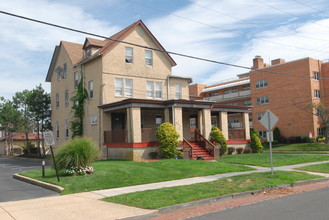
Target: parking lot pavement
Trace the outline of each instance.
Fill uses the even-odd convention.
[[[39,169],[41,168],[41,160],[37,159],[26,159],[16,158],[10,157],[0,156],[0,202],[23,200],[44,197],[60,195],[57,193],[49,190],[30,184],[14,179],[12,178],[13,174],[28,170]]]

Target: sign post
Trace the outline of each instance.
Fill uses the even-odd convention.
[[[273,165],[272,148],[273,134],[272,130],[274,126],[277,122],[278,121],[278,117],[272,112],[269,110],[267,110],[260,120],[260,122],[266,129],[269,136],[268,138],[270,147],[270,156],[271,170],[272,175],[273,173]]]
[[[46,145],[50,147],[52,157],[55,169],[58,182],[60,181],[59,177],[56,163],[53,151],[52,145],[55,145],[55,141],[53,135],[54,134],[50,131],[46,131],[43,133],[45,144]]]

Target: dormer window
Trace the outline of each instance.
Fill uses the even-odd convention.
[[[87,57],[91,56],[91,48],[90,47],[86,49],[86,55]]]

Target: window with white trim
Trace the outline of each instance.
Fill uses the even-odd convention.
[[[315,72],[314,70],[313,75],[313,79],[318,81],[319,79],[320,81],[320,73],[319,72]]]
[[[258,113],[257,116],[258,121],[261,120],[261,119],[265,113]]]
[[[125,79],[125,83],[124,87],[125,85],[125,91],[124,89],[125,93],[125,97],[133,97],[133,80],[131,79]]]
[[[182,88],[181,84],[175,84],[175,99],[181,99],[182,97]]]
[[[156,115],[156,125],[158,125],[162,124],[162,122],[163,120],[161,115]]]
[[[147,81],[146,84],[146,94],[147,98],[154,98],[154,82],[152,81]]]
[[[74,73],[74,88],[77,88],[79,83],[79,76],[77,71],[75,72]]]
[[[223,91],[224,94],[237,93],[238,92],[237,88],[229,88],[231,89],[227,89]]]
[[[251,100],[246,100],[242,102],[244,103],[243,104],[246,106],[251,106],[252,104]]]
[[[131,47],[125,47],[125,62],[128,63],[133,63],[133,48]]]
[[[262,139],[266,139],[267,137],[267,132],[265,131],[259,131],[259,135],[261,138]]]
[[[145,64],[151,66],[153,65],[153,54],[151,50],[145,50]]]
[[[314,97],[317,98],[321,98],[320,90],[314,90]]]
[[[244,86],[242,90],[245,91],[249,91],[250,90],[250,86]]]
[[[261,81],[256,81],[256,89],[263,88],[267,88],[268,86],[268,80],[259,80]]]
[[[65,120],[65,138],[69,138],[69,121],[67,120]]]
[[[97,125],[97,115],[91,115],[91,125]]]
[[[68,107],[69,105],[69,90],[65,90],[65,107]]]
[[[262,105],[269,104],[269,97],[268,96],[264,96],[262,97],[257,97],[256,100],[256,104],[258,105]]]
[[[155,82],[155,98],[160,99],[162,99],[162,82]]]
[[[59,103],[59,93],[56,93],[56,108],[59,108],[60,104]]]
[[[123,78],[115,78],[115,96],[120,97],[124,96],[123,95]]]
[[[94,85],[93,80],[92,80],[88,82],[88,85],[89,97],[91,100],[94,96]]]

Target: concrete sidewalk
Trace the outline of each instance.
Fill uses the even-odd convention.
[[[222,178],[230,177],[242,174],[248,174],[258,172],[270,171],[270,168],[256,167],[258,170],[251,171],[220,174],[209,176],[192,178],[155,183],[104,190],[100,190],[84,193],[80,193],[60,196],[10,202],[6,202],[0,203],[0,220],[45,220],[70,220],[78,219],[109,220],[120,219],[151,214],[158,212],[155,210],[148,210],[111,203],[100,200],[105,197],[124,194],[127,193],[167,187],[171,187],[213,181]],[[299,167],[318,164],[329,163],[329,161],[324,161],[320,162],[308,163],[274,168],[274,170],[291,170]],[[316,174],[328,177],[328,174],[320,174],[316,173]]]

